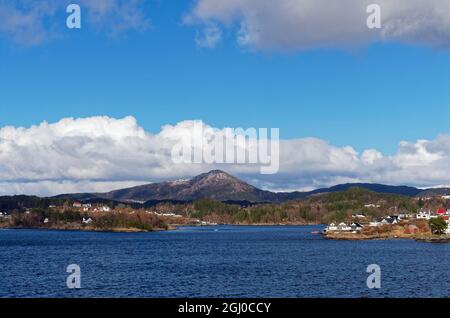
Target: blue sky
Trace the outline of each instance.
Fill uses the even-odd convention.
[[[65,117],[84,117],[96,115],[107,115],[118,118],[129,115],[135,116],[143,127],[152,132],[158,132],[162,125],[188,119],[200,119],[215,127],[279,127],[283,139],[312,136],[327,140],[338,146],[351,145],[357,149],[375,148],[386,153],[394,153],[400,140],[434,139],[439,133],[447,133],[450,116],[450,56],[449,51],[395,43],[383,44],[376,43],[353,49],[313,49],[299,52],[255,51],[240,47],[228,30],[222,42],[212,50],[195,46],[196,27],[183,25],[182,18],[193,4],[170,1],[153,1],[146,4],[146,11],[153,27],[143,32],[133,31],[114,38],[87,26],[79,30],[61,30],[57,39],[32,47],[16,45],[4,37],[0,42],[1,69],[0,74],[0,125],[28,126],[45,120],[53,122]],[[65,13],[55,17],[64,23]]]
[[[100,192],[145,183],[191,176],[214,169],[223,169],[259,187],[277,191],[306,190],[348,182],[369,182],[426,187],[450,185],[450,13],[442,0],[377,0],[381,7],[382,28],[373,30],[366,26],[368,0],[345,0],[345,6],[326,0],[244,0],[240,1],[204,0],[177,1],[163,0],[77,0],[82,9],[82,30],[69,30],[66,26],[65,6],[70,0],[0,0],[0,194],[22,193],[44,195],[74,192]],[[262,175],[258,168],[242,165],[176,165],[170,157],[174,140],[183,140],[195,124],[194,120],[201,120],[207,127],[280,128],[280,170],[272,175]]]

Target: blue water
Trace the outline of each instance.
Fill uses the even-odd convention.
[[[450,245],[423,243],[407,240],[381,241],[330,241],[310,232],[322,229],[316,226],[273,227],[218,226],[214,227],[185,227],[175,231],[148,233],[106,233],[33,230],[0,230],[0,297],[429,297],[450,296]],[[74,290],[66,288],[66,267],[70,264],[78,264],[81,268],[81,289]],[[371,290],[366,287],[367,266],[374,263],[381,266],[381,290]]]

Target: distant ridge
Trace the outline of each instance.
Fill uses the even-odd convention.
[[[420,192],[420,196],[443,196],[450,195],[450,188],[429,188],[431,189],[427,189]]]
[[[319,193],[323,193],[338,192],[345,191],[353,187],[357,187],[367,189],[379,193],[398,194],[408,196],[415,196],[422,192],[423,190],[414,187],[404,186],[395,186],[379,184],[365,183],[348,183],[346,184],[342,184],[330,187],[331,188],[325,188],[314,190],[309,192],[309,195],[317,194]]]
[[[336,192],[342,192],[354,187],[364,188],[378,193],[404,195],[412,197],[430,193],[445,194],[450,193],[450,188],[430,189],[425,190],[407,186],[397,186],[369,183],[348,183],[306,192],[286,192],[276,193],[259,189],[221,170],[213,170],[207,173],[204,173],[190,179],[184,179],[151,184],[122,189],[104,193],[94,193],[68,194],[56,196],[56,198],[78,200],[89,200],[100,199],[134,203],[138,202],[152,204],[161,201],[186,202],[202,199],[208,199],[227,202],[242,202],[246,204],[256,203],[285,202],[283,201],[303,199],[310,196]]]

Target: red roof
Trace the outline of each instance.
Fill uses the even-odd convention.
[[[438,210],[437,213],[438,214],[445,214],[446,210],[442,208]]]

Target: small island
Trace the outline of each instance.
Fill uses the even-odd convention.
[[[216,225],[216,223],[203,220],[182,213],[185,205],[175,205],[168,203],[159,203],[148,208],[136,203],[127,203],[103,200],[95,202],[87,201],[77,201],[62,199],[44,199],[36,197],[15,196],[13,197],[0,197],[0,219],[0,229],[42,229],[76,231],[117,232],[125,232],[130,233],[172,230],[182,225]]]
[[[47,209],[40,209],[38,208],[7,214],[2,213],[0,220],[0,228],[25,229],[42,229],[65,230],[95,231],[106,232],[146,232],[166,230],[171,228],[163,219],[153,214],[141,212],[127,211],[111,211],[81,212],[74,209],[68,209],[52,207]]]

